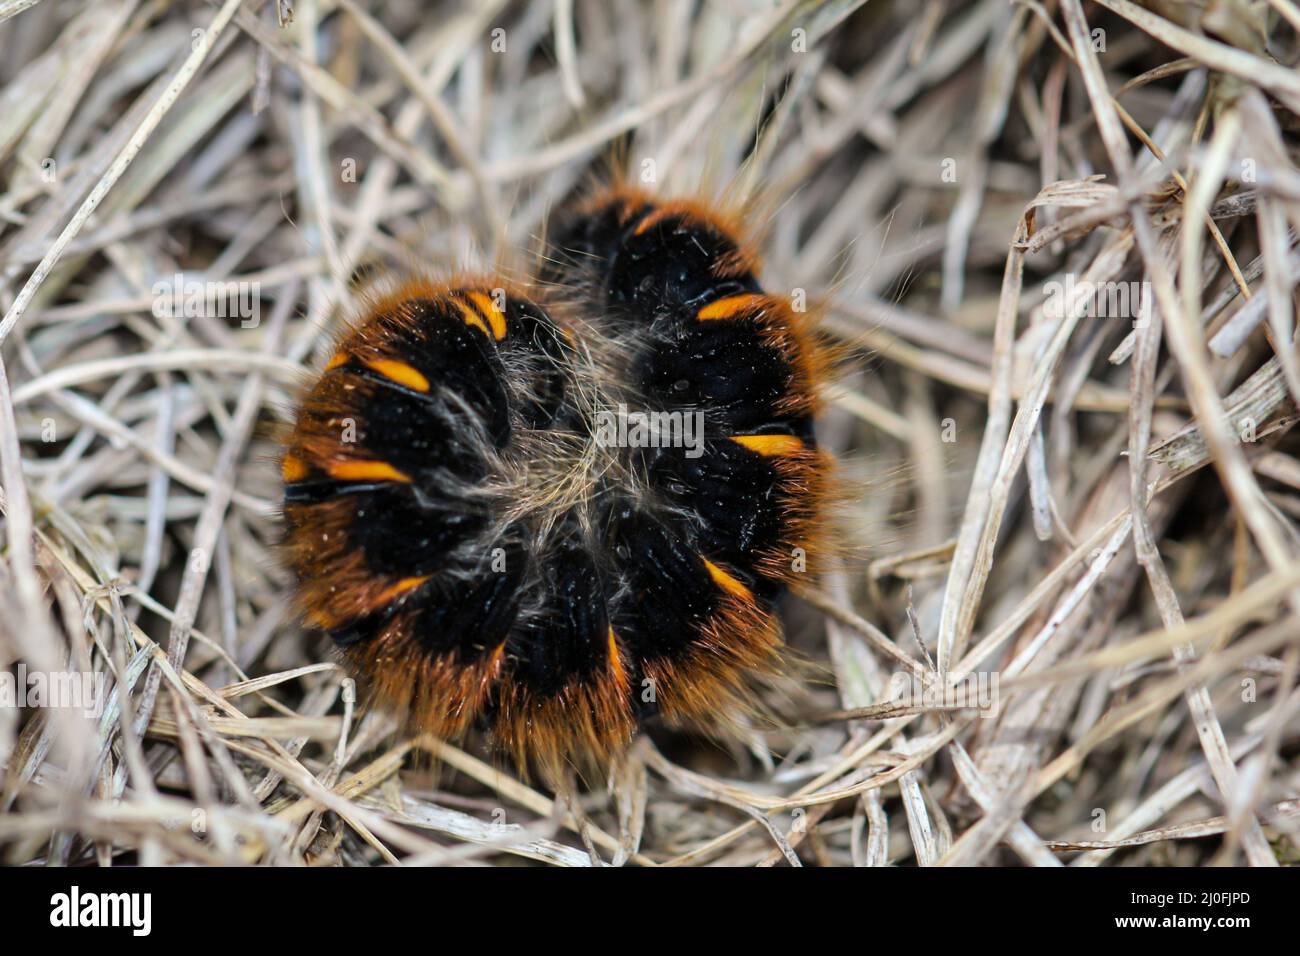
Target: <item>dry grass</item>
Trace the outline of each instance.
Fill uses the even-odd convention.
[[[1293,1],[953,0],[559,0],[555,2],[0,0],[0,454],[4,539],[0,578],[0,666],[103,674],[110,692],[102,717],[0,706],[0,851],[6,864],[147,862],[676,864],[1286,864],[1300,859],[1300,460],[1294,425],[1300,381],[1293,311],[1300,182],[1292,157],[1300,121],[1300,10]],[[766,284],[825,304],[824,329],[853,348],[820,430],[850,479],[846,556],[789,603],[790,643],[814,664],[772,698],[790,725],[725,745],[654,731],[609,776],[559,800],[464,748],[396,736],[385,717],[357,712],[323,646],[287,619],[284,575],[273,562],[278,484],[268,432],[365,277],[396,266],[527,268],[549,211],[613,156],[665,193],[721,190],[764,200]],[[260,321],[153,308],[174,274],[257,289]],[[1146,321],[1055,294],[1066,281],[1135,284],[1154,306]],[[997,676],[995,715],[955,707],[944,686],[980,672]]]

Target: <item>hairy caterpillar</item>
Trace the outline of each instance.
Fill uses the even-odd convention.
[[[520,767],[606,761],[626,746],[641,722],[656,713],[672,724],[714,727],[745,706],[747,676],[775,666],[781,631],[772,604],[817,549],[830,463],[814,442],[813,421],[824,358],[805,317],[757,283],[757,261],[729,221],[692,201],[662,201],[627,189],[606,189],[560,216],[548,239],[547,262],[533,289],[516,288],[491,277],[405,282],[371,302],[303,399],[283,454],[287,559],[298,581],[298,607],[307,625],[328,631],[369,693],[421,729],[452,739],[479,725]]]

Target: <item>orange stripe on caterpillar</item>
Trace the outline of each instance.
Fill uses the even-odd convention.
[[[415,368],[405,362],[389,359],[374,359],[366,362],[367,367],[395,383],[420,392],[429,392],[430,384],[427,378]]]
[[[403,578],[390,587],[381,592],[377,600],[377,604],[386,604],[430,580],[431,575],[423,575]]]
[[[627,677],[621,661],[614,630],[611,626],[608,630],[608,649],[610,665],[616,681],[621,686],[627,686]]]
[[[335,369],[347,363],[350,358],[349,354],[345,351],[338,351],[330,358],[325,367],[325,371],[329,371]]]
[[[308,625],[317,629],[324,630],[328,630],[334,627],[337,622],[331,615],[321,609],[317,609],[306,612],[305,620]]]
[[[497,341],[501,341],[505,337],[507,329],[504,315],[491,298],[482,292],[472,291],[466,294],[476,306],[485,319],[491,324],[492,334]]]
[[[619,209],[619,221],[623,223],[644,212],[633,232],[633,236],[642,236],[666,220],[675,219],[688,226],[707,230],[731,240],[738,247],[735,251],[720,258],[714,263],[714,274],[719,277],[759,272],[761,265],[755,252],[745,241],[746,230],[738,211],[729,211],[710,203],[684,198],[664,202],[638,189],[617,186],[594,193],[578,207],[579,214],[598,215],[600,210],[611,206]]]
[[[727,572],[707,559],[702,558],[704,564],[714,582],[725,591],[737,597],[747,600],[752,599],[752,593],[747,586]]]
[[[662,221],[670,214],[672,210],[661,206],[645,216],[637,226],[635,230],[634,235],[640,236],[651,229],[658,223]]]
[[[333,463],[328,467],[328,472],[332,478],[344,481],[394,481],[407,483],[411,481],[410,477],[386,462],[374,460],[347,460]]]
[[[804,450],[805,446],[802,440],[796,436],[780,434],[748,435],[731,436],[732,441],[764,457],[784,456],[797,453]]]
[[[456,299],[455,303],[462,313],[466,324],[477,328],[490,338],[494,337],[492,332],[484,321],[484,319],[476,310],[466,303]]]
[[[291,454],[286,454],[282,460],[281,470],[283,481],[289,483],[300,481],[307,477],[309,473],[309,468],[302,460]]]
[[[733,318],[749,310],[764,298],[760,294],[747,293],[723,297],[701,308],[697,314],[698,320],[712,320]]]

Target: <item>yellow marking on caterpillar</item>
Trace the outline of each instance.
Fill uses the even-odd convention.
[[[353,460],[336,462],[328,467],[329,474],[334,478],[346,481],[384,481],[388,480],[406,483],[411,482],[409,477],[386,462],[375,460]]]
[[[611,625],[608,630],[608,647],[610,662],[616,681],[620,684],[626,683],[626,677],[617,646],[615,634]]]
[[[407,592],[418,587],[430,579],[431,575],[422,575],[403,578],[390,587],[381,592],[378,599],[380,603],[385,604]]]
[[[306,621],[311,627],[322,630],[331,630],[334,626],[334,619],[326,612],[319,610],[312,610],[306,614]]]
[[[752,593],[744,584],[724,570],[711,562],[706,558],[702,558],[706,568],[714,582],[725,591],[743,599],[752,599]]]
[[[420,392],[429,392],[430,384],[427,378],[411,365],[400,361],[388,359],[376,359],[365,363],[368,367],[388,379],[396,383]]]
[[[731,436],[731,440],[765,457],[779,456],[793,454],[803,450],[804,445],[801,439],[795,436],[779,434],[769,435],[749,435]]]
[[[503,312],[497,308],[495,302],[483,292],[471,291],[467,295],[491,325],[493,337],[498,341],[502,340],[506,334],[506,322]]]
[[[308,466],[300,459],[290,454],[286,454],[282,461],[282,477],[285,484],[303,480],[309,473]]]
[[[637,226],[633,234],[639,237],[665,218],[666,213],[661,207],[647,214]]]
[[[763,297],[753,293],[746,293],[723,297],[701,308],[697,314],[697,318],[701,320],[708,320],[734,318],[737,314],[746,311]]]
[[[482,316],[469,305],[455,298],[454,302],[462,312],[466,324],[473,326],[481,330],[489,338],[493,337],[491,331],[485,323]]]
[[[326,371],[332,370],[343,365],[348,361],[350,357],[348,353],[344,351],[338,351],[330,358],[325,367]]]

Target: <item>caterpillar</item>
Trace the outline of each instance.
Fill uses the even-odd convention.
[[[826,358],[807,316],[758,284],[759,263],[736,223],[695,200],[661,200],[634,190],[609,186],[557,216],[548,232],[545,262],[527,288],[490,276],[406,280],[371,298],[304,395],[283,448],[285,556],[296,583],[296,606],[307,626],[327,632],[370,697],[421,729],[452,740],[484,728],[493,748],[525,770],[607,762],[623,750],[644,722],[655,715],[671,725],[716,729],[749,707],[750,678],[777,667],[782,638],[773,603],[818,553],[831,463],[816,442],[813,425]]]

